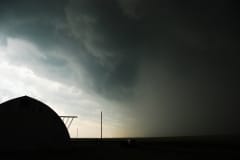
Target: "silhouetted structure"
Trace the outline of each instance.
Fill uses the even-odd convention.
[[[101,141],[102,139],[102,111],[101,113]]]
[[[10,100],[1,104],[0,105],[0,149],[8,150],[21,149],[48,149],[65,147],[68,142],[69,144],[70,137],[66,127],[60,117],[49,107],[43,103],[27,96],[23,96],[15,99]]]
[[[69,129],[72,123],[75,118],[79,118],[76,116],[60,116],[62,120],[65,124],[68,129]]]

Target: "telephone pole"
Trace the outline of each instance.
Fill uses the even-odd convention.
[[[77,139],[78,137],[78,127],[77,129]]]
[[[102,111],[101,113],[101,141],[102,139]]]

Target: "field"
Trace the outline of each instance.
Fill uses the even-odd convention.
[[[43,159],[47,158],[56,159],[123,159],[168,159],[204,159],[209,158],[213,159],[224,158],[228,159],[231,158],[240,158],[240,137],[236,136],[203,136],[201,137],[176,137],[154,138],[118,138],[91,139],[71,139],[71,143],[67,148],[58,150],[24,151],[17,151],[1,152],[0,158],[14,159],[25,158]]]

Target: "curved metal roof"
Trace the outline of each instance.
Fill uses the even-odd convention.
[[[70,139],[70,137],[66,127],[61,119],[56,112],[52,110],[49,106],[33,98],[26,96],[13,99],[0,104],[0,139],[1,143],[0,144],[0,148],[18,149],[22,149],[52,148],[62,146],[68,143]]]

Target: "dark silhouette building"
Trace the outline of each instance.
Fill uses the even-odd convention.
[[[49,149],[65,147],[70,141],[70,137],[67,129],[60,117],[49,107],[45,104],[39,101],[34,99],[27,96],[23,96],[15,99],[10,100],[1,104],[0,105],[0,150],[29,149]]]

